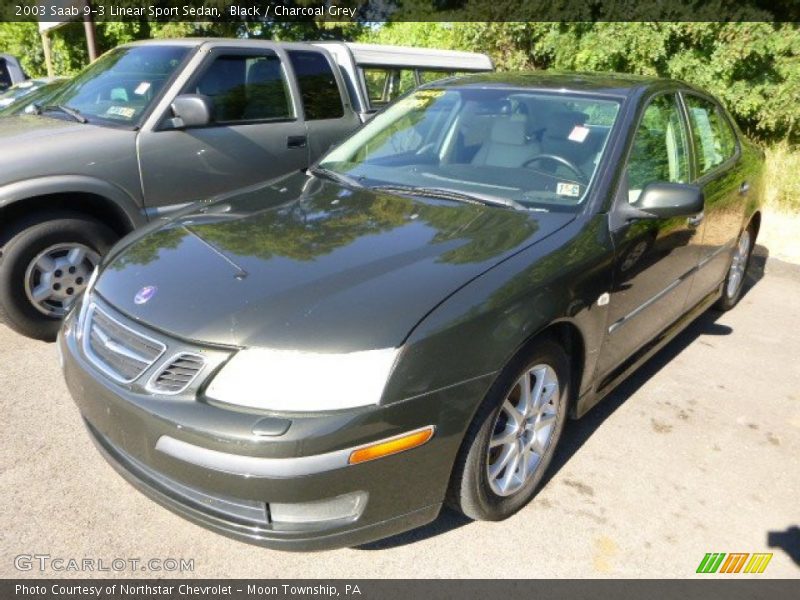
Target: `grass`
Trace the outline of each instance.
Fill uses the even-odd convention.
[[[765,200],[765,209],[758,241],[768,249],[770,258],[775,258],[800,265],[800,147],[781,143],[766,147]]]
[[[800,147],[794,146],[784,143],[779,143],[766,148],[766,203],[769,208],[781,212],[800,214]]]

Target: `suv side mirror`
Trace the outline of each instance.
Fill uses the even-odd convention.
[[[652,218],[662,218],[687,217],[699,214],[704,211],[704,196],[701,188],[697,186],[688,184],[660,182],[655,182],[646,186],[637,201],[633,204],[634,208],[647,214]]]
[[[213,121],[213,106],[211,100],[207,96],[200,94],[181,94],[175,98],[171,105],[174,116],[169,122],[172,128],[179,129],[205,126],[209,124]]]

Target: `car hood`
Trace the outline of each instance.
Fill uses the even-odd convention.
[[[207,343],[342,352],[399,346],[417,323],[450,294],[497,263],[569,223],[573,215],[516,210],[454,202],[419,199],[362,189],[355,189],[299,174],[268,185],[205,204],[156,230],[134,238],[110,256],[94,290],[118,310],[147,325],[182,338]]]
[[[83,131],[100,129],[100,127],[86,123],[79,123],[72,120],[34,115],[19,115],[0,120],[0,143],[4,144],[23,143],[28,143],[61,134],[72,134],[77,131]]]
[[[135,144],[136,132],[122,128],[85,124],[48,115],[20,115],[0,118],[0,185],[56,175],[81,175],[111,182],[127,190],[141,190],[141,182],[139,178]]]

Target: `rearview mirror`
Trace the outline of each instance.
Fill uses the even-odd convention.
[[[661,182],[650,183],[645,187],[637,201],[632,206],[653,218],[687,217],[699,214],[704,210],[704,196],[702,190],[697,186],[688,184]]]
[[[213,119],[213,106],[211,100],[207,96],[200,94],[183,94],[176,97],[172,103],[171,108],[174,116],[171,120],[171,126],[178,129],[205,126],[211,123]]]

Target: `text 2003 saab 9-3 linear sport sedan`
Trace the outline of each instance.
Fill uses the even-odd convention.
[[[85,296],[66,319],[59,341],[66,379],[93,440],[118,471],[143,492],[191,520],[227,535],[272,547],[301,550],[360,544],[431,522],[445,503],[474,519],[498,520],[512,515],[533,497],[561,436],[568,415],[578,418],[636,367],[709,306],[730,309],[737,303],[759,225],[762,153],[742,136],[725,110],[709,95],[679,82],[609,75],[499,74],[443,80],[421,88],[387,108],[307,171],[189,207],[167,222],[130,234],[105,257]]]

